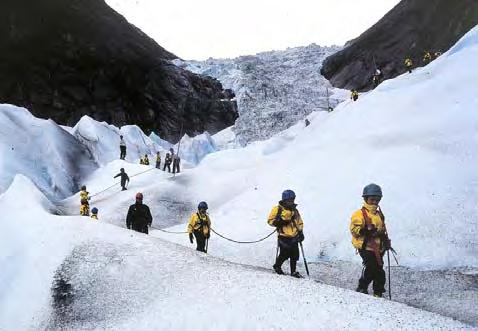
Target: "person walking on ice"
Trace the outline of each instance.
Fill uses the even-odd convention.
[[[127,214],[126,221],[127,228],[139,232],[143,233],[148,234],[148,228],[152,223],[152,216],[149,207],[143,203],[143,193],[137,193],[135,197],[136,203],[130,206]]]
[[[92,219],[98,220],[98,208],[94,207],[91,210],[92,215],[91,216]]]
[[[159,151],[158,150],[156,157],[156,168],[159,169],[161,168],[161,156]]]
[[[84,184],[81,188],[80,195],[80,215],[85,216],[89,216],[89,202],[90,198],[89,193],[90,192],[86,191],[86,187]]]
[[[126,182],[128,182],[128,185],[130,180],[128,175],[125,172],[124,168],[121,168],[119,173],[112,178],[116,178],[120,176],[121,176],[120,185],[121,183],[122,191],[127,190],[126,186]]]
[[[203,201],[198,204],[198,211],[192,214],[187,227],[187,230],[191,244],[193,244],[194,236],[196,239],[197,246],[196,250],[202,252],[207,253],[206,245],[206,241],[210,238],[211,221],[207,212],[208,206],[206,202]]]
[[[296,271],[296,266],[299,259],[299,245],[304,239],[303,230],[304,224],[299,212],[295,203],[296,194],[291,190],[285,190],[282,194],[282,198],[277,205],[272,208],[267,221],[270,226],[276,227],[278,234],[278,243],[279,253],[273,266],[274,271],[278,274],[282,275],[284,273],[281,267],[284,262],[288,259],[290,260],[290,268],[291,276],[298,278],[302,278],[302,275]]]
[[[125,160],[126,152],[126,144],[124,140],[122,135],[120,135],[120,158],[121,160]]]
[[[383,255],[385,251],[391,248],[391,243],[387,233],[384,221],[384,216],[380,209],[379,204],[382,198],[382,192],[381,187],[375,184],[369,184],[363,190],[362,196],[364,200],[363,207],[352,214],[350,228],[352,236],[352,244],[358,251],[363,261],[363,271],[358,283],[357,292],[368,294],[368,286],[373,281],[373,293],[375,297],[381,297],[385,291],[386,276],[383,267]]]

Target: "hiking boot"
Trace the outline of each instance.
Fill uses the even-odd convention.
[[[382,296],[383,296],[381,292],[375,292],[373,295],[373,296],[378,298],[382,298]]]
[[[273,264],[273,268],[276,273],[280,275],[284,275],[284,273],[280,266],[274,265]]]
[[[368,294],[368,290],[366,289],[364,289],[359,286],[356,288],[356,292],[362,293],[364,294]]]
[[[296,271],[297,272],[292,273],[291,276],[297,278],[303,278],[303,277],[300,273]]]

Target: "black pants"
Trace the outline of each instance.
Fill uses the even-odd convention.
[[[363,290],[367,290],[370,283],[373,282],[373,290],[375,294],[381,294],[385,292],[385,287],[386,277],[385,272],[383,269],[383,260],[380,256],[381,264],[380,266],[378,262],[376,256],[373,251],[363,250],[359,250],[359,253],[362,258],[363,262],[363,269],[361,277],[359,280],[359,288]]]
[[[194,231],[194,235],[196,239],[197,247],[197,249],[195,250],[200,251],[206,253],[205,244],[206,246],[206,238],[202,232],[198,231]]]
[[[158,162],[157,160],[156,164],[156,168],[159,169],[161,168],[161,162],[160,161]]]
[[[133,230],[139,232],[143,233],[148,234],[148,225],[137,225],[133,224],[132,227]]]
[[[163,171],[165,171],[166,168],[168,168],[168,172],[172,172],[171,171],[170,163],[165,163],[163,167]]]
[[[120,146],[120,159],[123,159],[124,161],[126,154],[126,146]]]
[[[173,173],[180,173],[180,169],[179,162],[173,162]]]
[[[353,101],[357,101],[358,100],[358,96],[353,96]]]
[[[297,261],[299,260],[299,245],[294,238],[280,237],[278,241],[280,252],[277,258],[274,267],[281,267],[284,262],[288,259],[290,259],[290,270],[293,274],[296,270]]]
[[[123,182],[122,180],[121,183],[122,191],[127,190],[126,185],[126,181]]]

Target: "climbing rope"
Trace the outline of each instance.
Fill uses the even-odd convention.
[[[162,229],[151,226],[151,228],[167,233],[174,234],[186,234],[189,232],[185,231],[169,231]]]
[[[273,235],[276,231],[277,230],[275,230],[269,234],[267,236],[257,240],[251,241],[239,241],[228,238],[215,231],[215,230],[211,228],[211,231],[220,237],[224,239],[235,243],[244,244],[250,244],[257,243],[263,241]],[[150,227],[152,228],[166,233],[175,234],[186,234],[189,232],[185,231],[169,231],[162,229],[154,227]]]
[[[271,236],[275,233],[276,233],[276,230],[273,231],[265,237],[262,238],[257,240],[251,241],[239,241],[228,238],[222,235],[217,232],[212,228],[211,227],[211,231],[220,237],[224,239],[235,243],[244,244],[248,244],[257,243],[263,241]]]
[[[101,191],[94,194],[89,197],[92,197],[96,196],[110,189],[119,184],[121,183],[119,182],[118,182],[114,184]],[[131,178],[132,178],[137,176],[143,174],[152,170],[153,170],[157,169],[155,168],[154,167],[149,169],[133,175],[128,177]]]

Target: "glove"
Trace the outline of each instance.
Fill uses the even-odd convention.
[[[189,239],[191,244],[193,244],[193,234],[191,233],[189,233]]]
[[[391,240],[387,237],[385,238],[383,238],[383,247],[385,250],[389,250],[391,247]]]
[[[299,231],[298,237],[299,235],[299,242],[303,242],[305,238],[304,233],[303,235],[303,231]]]
[[[288,222],[282,219],[283,218],[279,218],[275,220],[274,219],[273,225],[277,227],[282,227],[286,225],[287,223]]]
[[[369,227],[371,228],[367,228],[365,227],[360,229],[359,234],[362,236],[374,236],[376,234],[377,230],[374,226]]]

